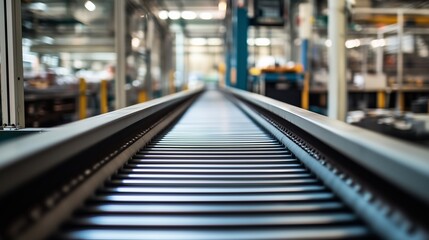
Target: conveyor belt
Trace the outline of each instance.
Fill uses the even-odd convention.
[[[238,239],[347,239],[372,237],[372,233],[367,226],[309,171],[290,151],[257,125],[234,105],[217,92],[210,91],[203,94],[197,102],[192,105],[178,122],[143,148],[86,201],[61,228],[55,235],[56,239]]]

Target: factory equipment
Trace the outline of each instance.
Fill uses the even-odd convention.
[[[0,234],[3,239],[42,239],[48,237],[59,239],[210,239],[275,239],[293,238],[320,239],[380,238],[391,239],[427,239],[428,230],[426,216],[429,199],[426,184],[429,179],[428,149],[413,145],[339,122],[269,98],[239,90],[205,91],[201,88],[176,94],[73,123],[0,146],[2,157],[0,168]]]

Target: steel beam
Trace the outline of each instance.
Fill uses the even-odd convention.
[[[234,13],[234,17],[233,24],[235,29],[234,34],[234,39],[235,57],[234,55],[236,66],[236,87],[243,90],[247,90],[247,61],[248,57],[247,40],[248,22],[247,11],[244,6],[235,6]]]
[[[397,111],[404,111],[402,101],[403,95],[402,91],[403,81],[403,48],[404,26],[404,14],[402,10],[398,10],[397,15],[397,36],[398,42],[397,40],[398,45],[397,52],[397,81],[398,87],[395,107]]]
[[[0,2],[0,15],[2,19],[0,21],[0,41],[1,63],[1,84],[2,118],[2,124],[5,129],[17,129],[25,127],[25,117],[23,79],[22,41],[21,16],[21,1],[11,0],[5,0]]]
[[[332,45],[329,49],[329,57],[328,61],[329,69],[328,92],[328,116],[333,119],[345,121],[347,110],[347,92],[346,69],[345,33],[345,25],[346,21],[345,14],[345,1],[341,0],[329,0],[328,3],[329,13],[328,36],[331,41]]]
[[[115,50],[117,58],[116,60],[115,83],[115,101],[116,109],[122,108],[126,106],[126,92],[125,88],[126,70],[126,33],[127,35],[126,26],[126,0],[118,0],[114,1],[115,23]]]

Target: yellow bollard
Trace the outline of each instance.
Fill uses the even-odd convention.
[[[309,73],[305,73],[304,78],[302,93],[301,98],[301,107],[304,109],[308,110],[309,108],[309,97],[310,79],[310,75]]]
[[[385,108],[386,104],[385,97],[386,99],[385,95],[385,92],[382,90],[381,90],[377,92],[377,108]]]
[[[79,81],[79,119],[85,119],[87,116],[87,105],[86,86],[86,82],[84,78],[80,78]]]
[[[102,114],[108,112],[108,85],[107,80],[102,80],[100,83],[100,111]]]
[[[139,90],[138,97],[138,103],[142,103],[148,100],[147,94],[145,90],[141,90],[140,92]]]
[[[404,111],[405,109],[405,104],[404,93],[402,91],[398,91],[397,93],[397,97],[400,99],[398,99],[399,103],[399,109],[400,111]]]

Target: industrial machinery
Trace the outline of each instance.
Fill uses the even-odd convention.
[[[427,188],[429,177],[429,150],[324,117],[266,97],[234,89],[206,90],[200,88],[165,97],[59,127],[44,133],[22,138],[0,146],[0,221],[1,239],[330,239],[427,239],[429,192]]]

